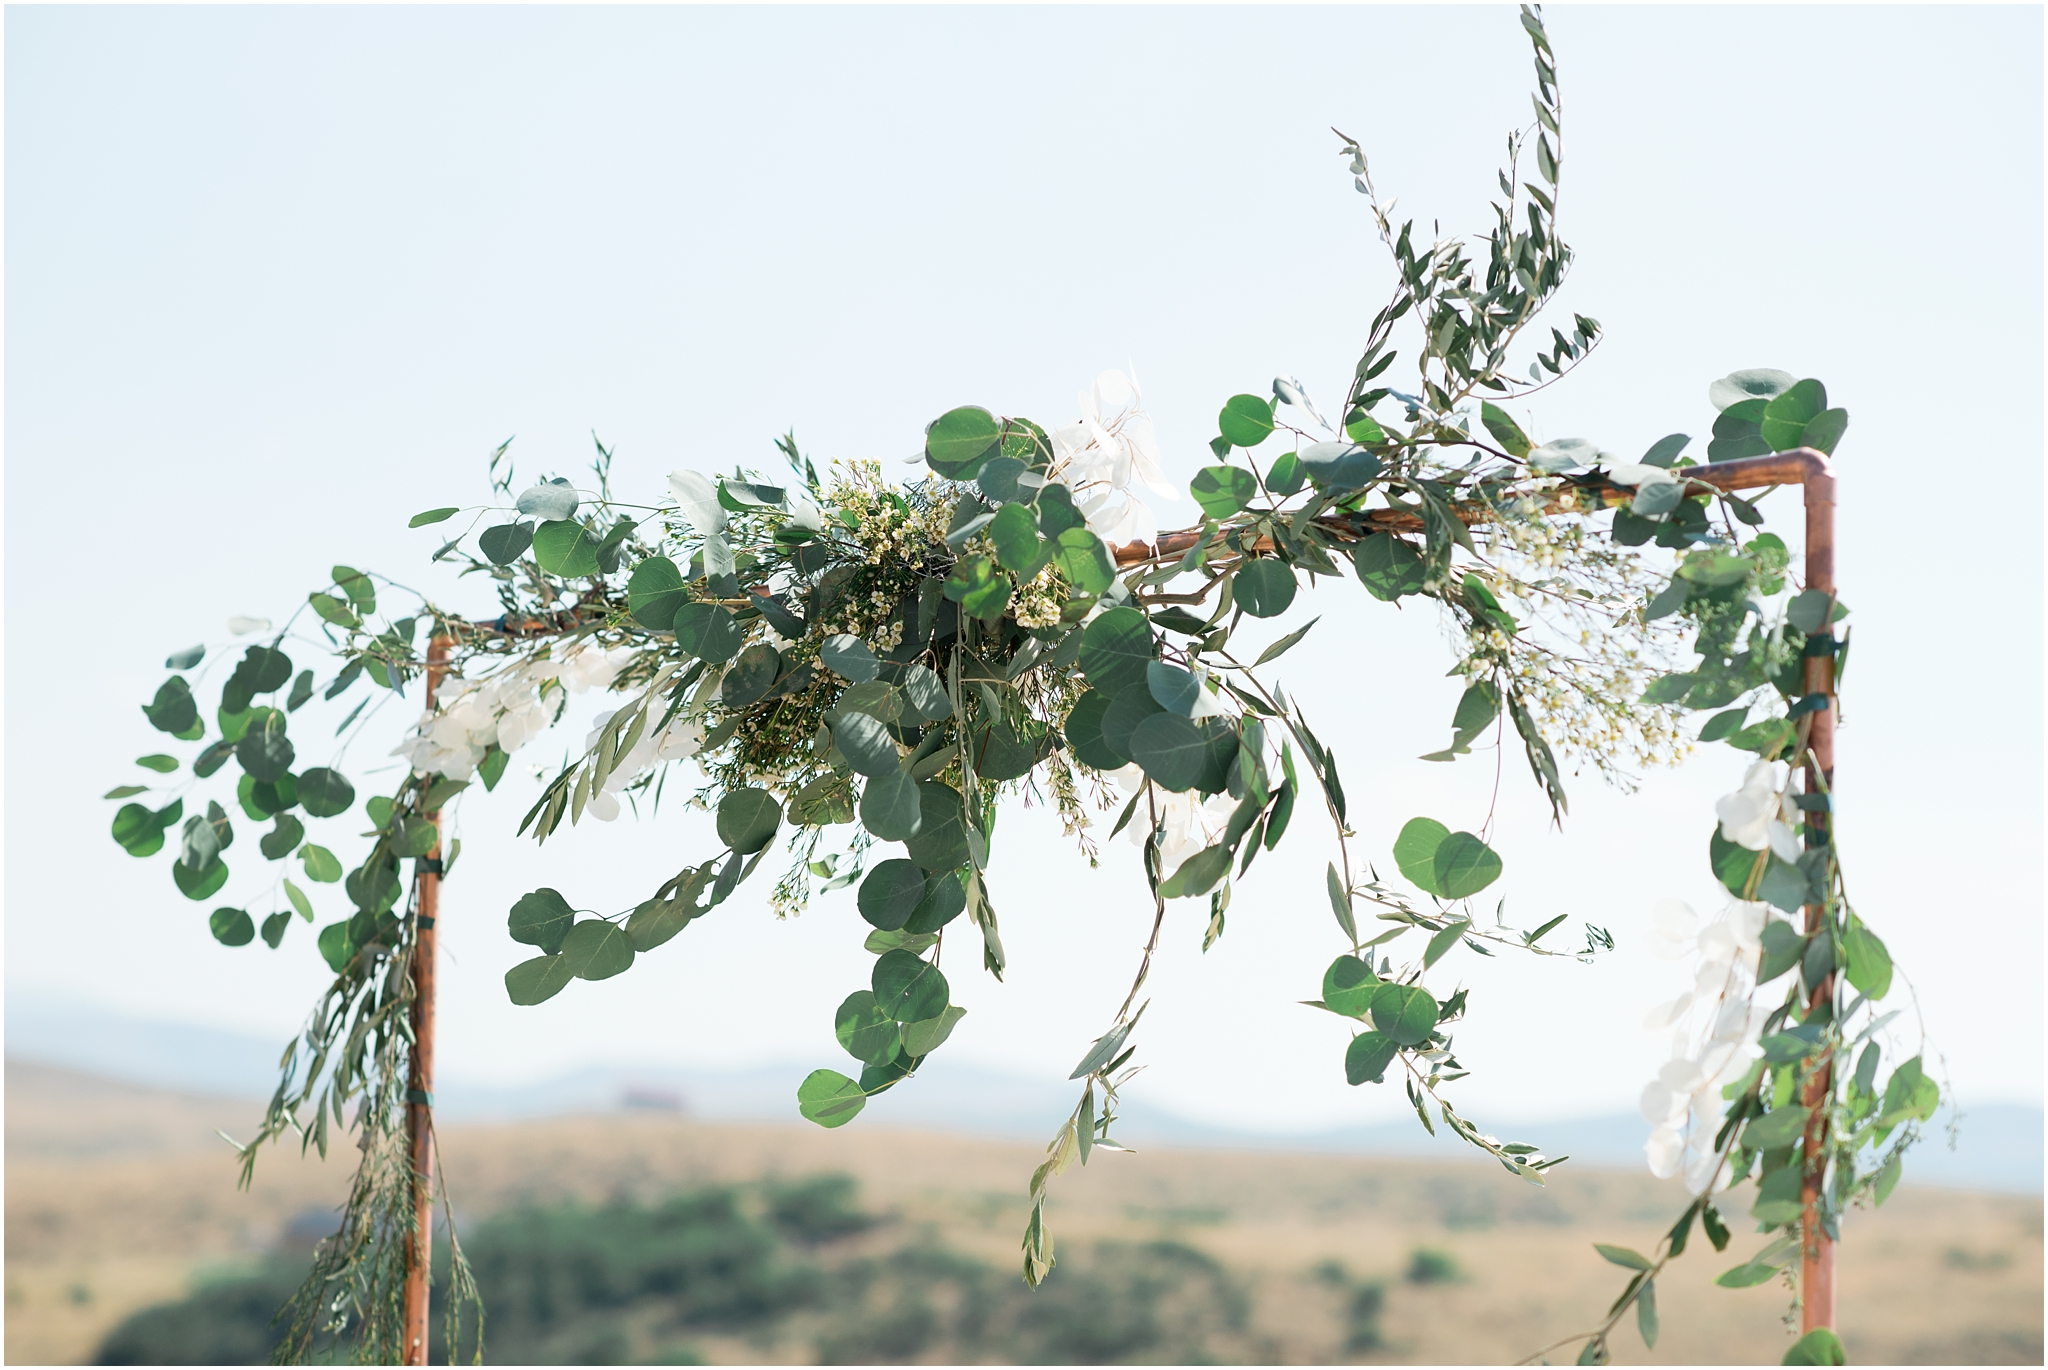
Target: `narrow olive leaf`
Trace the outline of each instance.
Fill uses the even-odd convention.
[[[1601,1256],[1611,1263],[1634,1270],[1645,1271],[1652,1269],[1652,1262],[1638,1253],[1628,1248],[1609,1244],[1595,1243],[1594,1247]]]
[[[1319,616],[1293,632],[1288,634],[1271,645],[1255,660],[1254,667],[1263,665],[1279,657],[1301,641],[1319,620]]]
[[[443,522],[459,512],[459,508],[451,506],[424,511],[412,517],[408,524],[408,528],[417,528]]]
[[[1354,943],[1358,941],[1355,921],[1348,892],[1333,862],[1327,865],[1326,879],[1327,893],[1337,921],[1346,936]]]
[[[1470,927],[1469,919],[1449,924],[1431,938],[1424,955],[1425,968],[1433,967],[1435,963],[1453,947]]]

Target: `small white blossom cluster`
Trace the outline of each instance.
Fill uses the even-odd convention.
[[[1722,916],[1702,928],[1695,910],[1681,900],[1665,900],[1652,911],[1652,950],[1667,960],[1698,956],[1693,989],[1651,1010],[1644,1020],[1648,1031],[1673,1030],[1673,1056],[1643,1091],[1640,1110],[1654,1128],[1646,1146],[1649,1168],[1660,1179],[1682,1172],[1689,1189],[1696,1195],[1727,1183],[1713,1143],[1723,1117],[1722,1088],[1744,1078],[1758,1052],[1756,1045],[1770,1008],[1754,1002],[1762,932],[1773,915],[1769,905],[1732,899]]]
[[[679,715],[660,731],[646,730],[632,748],[617,758],[602,787],[590,795],[586,812],[600,821],[611,822],[621,814],[617,795],[656,765],[693,756],[701,749],[706,735],[702,725]],[[585,742],[586,749],[595,746],[601,734],[619,711],[613,710],[599,714]]]
[[[1113,546],[1134,541],[1156,543],[1159,528],[1151,510],[1136,494],[1132,484],[1137,481],[1167,500],[1179,500],[1179,491],[1165,479],[1150,419],[1135,381],[1116,371],[1107,371],[1079,396],[1082,416],[1078,423],[1054,431],[1050,479],[1068,486],[1089,530]]]
[[[543,697],[551,681],[571,695],[608,687],[633,654],[624,648],[607,651],[587,642],[568,647],[562,656],[521,662],[480,681],[453,674],[444,677],[436,690],[436,707],[422,714],[414,729],[391,754],[406,758],[421,777],[438,774],[463,781],[471,778],[491,744],[510,755],[552,723],[553,707]]]

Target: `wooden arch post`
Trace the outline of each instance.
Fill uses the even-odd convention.
[[[406,1126],[412,1198],[412,1231],[406,1249],[402,1318],[402,1363],[409,1366],[427,1365],[431,1277],[433,1182],[435,1162],[432,1117],[436,1010],[437,932],[438,897],[442,871],[441,813],[437,810],[425,815],[436,829],[436,841],[427,856],[415,863],[418,886],[410,1014],[412,1039],[406,1100]],[[430,642],[427,661],[426,707],[431,713],[439,684],[446,673],[450,639],[437,634]]]
[[[1835,595],[1835,523],[1836,481],[1828,456],[1813,449],[1802,448],[1766,457],[1750,458],[1686,469],[1683,475],[1724,491],[1799,483],[1803,488],[1805,512],[1805,588]],[[1825,1104],[1832,1087],[1832,1061],[1824,1056],[1806,1084],[1801,1103],[1813,1109],[1803,1141],[1802,1215],[1800,1225],[1802,1333],[1821,1328],[1835,1329],[1835,1243],[1820,1221],[1820,1198],[1825,1175],[1827,1128]],[[1812,715],[1805,769],[1805,790],[1809,795],[1832,791],[1837,713],[1835,694],[1836,659],[1832,626],[1824,623],[1820,632],[1807,640],[1802,685],[1807,695],[1822,694],[1827,703]],[[1807,811],[1807,848],[1825,847],[1831,840],[1832,808]],[[1831,1003],[1835,980],[1832,972],[1812,988],[1809,1008]],[[1826,926],[1825,905],[1807,905],[1805,930],[1810,936]]]

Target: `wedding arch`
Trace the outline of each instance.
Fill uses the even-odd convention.
[[[177,652],[144,715],[195,752],[139,758],[162,781],[118,786],[113,838],[137,858],[168,850],[178,891],[209,904],[225,890],[238,821],[270,825],[254,842],[270,889],[211,909],[215,939],[280,949],[293,924],[342,907],[310,939],[335,976],[286,1054],[262,1129],[240,1150],[245,1184],[263,1145],[291,1136],[320,1151],[352,1129],[362,1157],[343,1219],[291,1306],[281,1355],[303,1358],[317,1332],[343,1334],[361,1360],[425,1363],[432,1220],[436,920],[461,851],[444,817],[589,692],[616,699],[518,825],[534,838],[674,802],[714,812],[719,843],[628,909],[584,910],[571,890],[536,887],[506,911],[509,935],[536,953],[505,976],[511,1001],[527,1006],[634,969],[781,854],[774,909],[855,884],[873,975],[836,1006],[835,1067],[791,1082],[798,1113],[830,1129],[915,1076],[968,1010],[964,983],[1007,966],[988,863],[1005,797],[1036,795],[1092,858],[1099,823],[1135,839],[1153,903],[1152,936],[1099,1038],[1076,1046],[1076,1100],[1030,1181],[1020,1272],[1035,1285],[1056,1261],[1045,1205],[1057,1176],[1107,1149],[1137,1050],[1148,968],[1172,900],[1207,900],[1206,950],[1222,939],[1234,893],[1312,802],[1336,839],[1325,874],[1335,942],[1314,1007],[1332,1014],[1331,1065],[1357,1086],[1398,1081],[1424,1129],[1445,1128],[1532,1184],[1565,1158],[1485,1133],[1446,1094],[1465,1075],[1453,1034],[1473,1005],[1432,976],[1452,954],[1597,957],[1615,942],[1595,926],[1571,950],[1544,944],[1563,919],[1516,930],[1474,903],[1504,872],[1484,837],[1420,815],[1392,834],[1353,831],[1335,751],[1270,671],[1320,618],[1250,655],[1237,636],[1311,593],[1434,601],[1459,643],[1451,669],[1466,683],[1438,761],[1515,744],[1560,823],[1567,761],[1614,778],[1716,741],[1744,754],[1740,784],[1716,806],[1706,856],[1729,899],[1709,920],[1667,900],[1648,934],[1694,965],[1693,984],[1654,1015],[1676,1050],[1644,1094],[1652,1171],[1682,1177],[1692,1199],[1651,1253],[1600,1245],[1627,1276],[1613,1307],[1565,1344],[1599,1364],[1624,1317],[1657,1340],[1656,1282],[1698,1233],[1721,1252],[1740,1201],[1766,1238],[1718,1283],[1789,1281],[1805,1331],[1787,1361],[1837,1364],[1832,1255],[1845,1208],[1886,1198],[1940,1091],[1884,1001],[1894,978],[1887,947],[1851,905],[1834,841],[1833,746],[1847,635],[1833,577],[1834,452],[1849,422],[1819,381],[1759,368],[1713,381],[1709,440],[1674,432],[1631,461],[1575,436],[1535,442],[1509,408],[1572,371],[1602,340],[1598,322],[1577,314],[1511,365],[1573,261],[1557,230],[1563,112],[1550,40],[1531,6],[1535,125],[1510,135],[1487,234],[1423,242],[1382,205],[1357,142],[1341,148],[1399,275],[1331,421],[1291,377],[1223,403],[1209,463],[1191,479],[1200,525],[1161,533],[1143,497],[1166,482],[1136,386],[1105,375],[1065,427],[963,405],[927,427],[922,477],[896,485],[871,461],[818,462],[784,436],[781,473],[675,471],[654,503],[621,499],[602,445],[585,482],[557,475],[518,490],[507,446],[490,456],[491,503],[418,513],[441,561],[491,589],[498,613],[456,612],[371,571],[341,565],[287,623],[248,646]],[[330,754],[418,682],[425,706],[396,749],[410,765],[393,793],[362,798]],[[449,1354],[480,1347],[479,1305],[450,1222]],[[1766,525],[1760,495],[1786,485],[1804,494],[1803,562]],[[373,831],[347,862],[307,826],[348,815]],[[301,708],[360,696],[329,742],[308,735]]]

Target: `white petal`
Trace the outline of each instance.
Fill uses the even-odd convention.
[[[1728,925],[1737,945],[1746,951],[1759,947],[1761,933],[1770,915],[1770,906],[1764,903],[1736,900],[1731,903],[1727,916]]]
[[[1657,1005],[1648,1011],[1643,1020],[1645,1030],[1656,1032],[1667,1030],[1683,1018],[1693,1002],[1693,993],[1687,992],[1670,1001]]]
[[[1772,850],[1780,859],[1789,863],[1797,863],[1803,853],[1799,841],[1792,829],[1783,822],[1773,818],[1766,823],[1767,840]]]
[[[1684,1096],[1675,1093],[1659,1080],[1654,1080],[1645,1085],[1640,1100],[1640,1109],[1644,1118],[1654,1125],[1667,1123],[1676,1117],[1685,1105]]]
[[[1674,941],[1688,941],[1698,932],[1699,917],[1689,904],[1680,899],[1665,899],[1656,904],[1649,913],[1654,927],[1665,936]]]
[[[1654,1130],[1645,1145],[1650,1172],[1658,1178],[1667,1179],[1678,1173],[1685,1141],[1676,1127],[1662,1126]]]
[[[1733,962],[1737,948],[1733,932],[1725,922],[1716,922],[1702,931],[1697,942],[1699,953],[1711,964],[1726,965]]]
[[[1691,1096],[1704,1082],[1705,1076],[1699,1065],[1692,1060],[1681,1057],[1668,1062],[1659,1070],[1658,1081],[1675,1095]]]
[[[601,790],[590,797],[585,810],[598,821],[609,822],[613,821],[620,815],[620,806],[616,797],[608,791]]]
[[[226,624],[230,633],[239,636],[269,631],[272,625],[270,620],[266,618],[237,615],[229,618]]]

